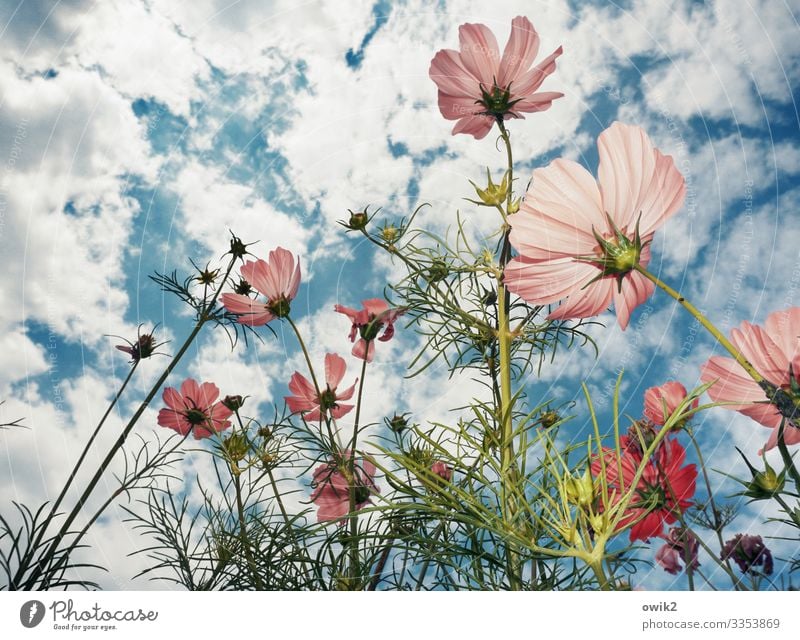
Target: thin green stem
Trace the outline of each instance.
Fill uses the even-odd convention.
[[[366,355],[369,351],[371,344],[367,343],[365,358],[363,359],[357,399],[356,412],[350,449],[350,456],[348,462],[349,482],[350,542],[350,576],[352,581],[351,588],[358,577],[359,571],[359,552],[357,540],[358,532],[358,515],[356,498],[357,484],[356,463],[356,450],[358,439],[367,363]]]
[[[665,283],[638,263],[634,269],[678,302],[682,306],[709,331],[714,338],[718,341],[745,370],[756,383],[762,383],[766,380],[730,341],[693,305],[680,293]]]
[[[246,560],[252,576],[254,585],[258,591],[264,590],[264,586],[257,569],[256,563],[252,554],[251,544],[247,534],[245,515],[241,489],[240,472],[239,467],[234,467],[232,462],[229,462],[231,474],[234,481],[235,494],[239,527],[239,536]]]
[[[41,575],[52,559],[72,523],[81,511],[94,489],[118,451],[125,443],[130,432],[169,376],[178,364],[210,317],[209,313],[214,307],[222,288],[221,285],[215,292],[208,304],[204,303],[198,314],[198,319],[193,329],[177,353],[150,390],[147,395],[126,425],[96,471],[47,550],[26,582],[28,588],[32,589]],[[237,258],[233,256],[221,281],[224,285],[232,270]],[[20,567],[18,573],[24,571],[27,567]]]

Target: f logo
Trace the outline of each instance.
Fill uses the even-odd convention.
[[[45,607],[43,603],[37,600],[32,600],[23,604],[20,610],[20,620],[23,626],[27,628],[32,628],[40,624],[44,617],[45,613]]]

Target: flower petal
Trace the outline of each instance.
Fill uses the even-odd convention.
[[[500,58],[498,45],[495,36],[488,27],[482,24],[466,24],[459,26],[460,58],[464,68],[468,71],[490,92],[498,75],[499,60]]]

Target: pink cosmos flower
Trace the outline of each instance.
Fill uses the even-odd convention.
[[[338,304],[334,306],[335,311],[346,315],[353,321],[349,337],[351,342],[355,342],[357,333],[360,337],[353,347],[352,354],[356,357],[371,363],[374,355],[374,342],[376,338],[384,342],[390,340],[394,334],[394,323],[399,316],[405,313],[405,308],[390,309],[387,303],[380,299],[370,299],[362,301],[362,310],[351,309]],[[383,328],[383,334],[379,337],[377,336]]]
[[[260,259],[246,262],[239,270],[244,281],[237,286],[237,293],[226,293],[221,296],[222,305],[232,313],[239,315],[238,322],[251,326],[265,325],[276,317],[282,318],[289,314],[291,302],[296,295],[299,287],[301,275],[299,260],[295,263],[295,257],[287,250],[280,247],[269,253],[269,262]],[[266,302],[255,300],[242,292],[249,292],[251,287],[266,297]]]
[[[319,421],[324,416],[329,416],[335,419],[339,419],[353,409],[353,404],[339,404],[339,400],[348,400],[353,396],[355,384],[340,393],[336,391],[344,376],[346,369],[346,363],[340,356],[328,353],[325,357],[325,372],[326,388],[318,394],[313,384],[297,371],[293,374],[289,383],[289,389],[295,395],[285,397],[286,402],[292,412],[297,413],[302,412],[304,419],[309,422]]]
[[[792,399],[800,399],[796,388],[800,380],[800,308],[794,307],[786,310],[770,313],[763,328],[745,321],[739,328],[731,331],[730,340],[763,377],[776,387],[781,389]],[[703,383],[714,382],[707,392],[714,402],[733,402],[722,406],[727,409],[738,411],[772,430],[764,450],[773,449],[777,444],[778,431],[783,417],[776,406],[768,402],[764,391],[733,358],[713,356],[701,368],[701,379]],[[784,437],[786,444],[800,444],[800,427],[795,420],[786,419]]]
[[[635,265],[647,266],[650,259],[650,244],[657,229],[681,207],[685,194],[685,182],[670,156],[663,156],[640,127],[615,122],[598,137],[599,161],[597,182],[582,166],[571,160],[557,159],[544,168],[534,170],[531,185],[518,213],[508,218],[511,225],[510,241],[519,254],[505,269],[505,281],[507,288],[532,304],[543,305],[567,299],[549,315],[549,319],[584,318],[601,314],[614,301],[619,326],[624,330],[628,325],[632,310],[652,294],[654,285],[633,269]]]
[[[554,100],[564,95],[558,92],[535,93],[543,82],[556,68],[556,58],[564,52],[560,47],[537,65],[531,67],[539,49],[539,36],[528,18],[518,16],[512,20],[511,34],[501,59],[496,38],[484,24],[462,24],[459,29],[460,51],[445,49],[438,51],[431,63],[429,75],[438,87],[438,102],[441,114],[448,120],[457,120],[452,134],[465,133],[480,139],[487,135],[495,121],[524,116],[519,114],[543,111],[549,108]]]
[[[163,400],[167,407],[160,409],[157,420],[158,424],[174,430],[182,435],[186,435],[191,431],[196,439],[206,438],[223,431],[231,426],[228,418],[232,415],[233,411],[221,403],[217,402],[220,392],[215,384],[208,382],[198,384],[194,379],[187,379],[182,384],[179,392],[173,388],[166,388],[163,393]]]
[[[687,392],[684,386],[680,383],[676,381],[669,381],[660,386],[650,388],[645,391],[644,398],[644,416],[657,425],[663,426],[669,417],[687,397]],[[699,403],[699,399],[695,399],[691,404],[691,409],[696,409]]]
[[[343,518],[349,513],[350,501],[349,463],[352,453],[347,450],[342,453],[342,459],[324,464],[318,467],[313,474],[313,483],[314,489],[311,495],[311,499],[319,508],[317,515],[317,522],[338,521],[343,524]],[[355,492],[355,509],[359,510],[369,503],[372,495],[380,492],[373,480],[376,468],[369,460],[355,460],[354,470]]]

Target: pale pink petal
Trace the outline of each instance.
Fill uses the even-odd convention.
[[[185,399],[189,399],[191,401],[191,405],[198,406],[198,400],[200,393],[200,387],[194,379],[188,378],[182,383],[180,390],[181,394]]]
[[[724,407],[735,410],[740,410],[754,403],[766,400],[764,392],[736,361],[731,358],[714,356],[700,367],[700,379],[704,384],[714,382],[707,392],[713,402],[732,402],[736,403]]]
[[[204,409],[210,406],[216,401],[220,394],[219,388],[213,383],[209,382],[205,382],[198,386],[197,393],[193,396],[198,406]]]
[[[667,419],[677,408],[687,395],[686,389],[680,382],[674,381],[669,381],[660,386],[648,388],[644,394],[644,416],[657,425],[664,425]],[[697,406],[697,400],[694,400],[694,406]]]
[[[240,268],[240,275],[257,290],[268,298],[274,297],[274,293],[271,282],[269,278],[269,270],[267,262],[261,259],[256,259],[258,260],[245,262]]]
[[[677,168],[672,157],[663,155],[658,149],[654,149],[656,170],[646,198],[639,204],[642,215],[640,225],[640,234],[644,236],[653,233],[665,223],[667,219],[678,211],[683,204],[686,192],[686,186],[684,178]]]
[[[485,109],[479,104],[477,104],[474,96],[455,96],[439,91],[438,96],[438,105],[441,113],[447,120],[456,120],[481,113]]]
[[[599,269],[589,264],[569,259],[553,260],[549,262],[540,262],[532,263],[518,257],[510,261],[504,272],[504,282],[508,290],[533,304],[548,304],[556,302],[573,293],[580,296],[582,288],[593,278],[600,273]]]
[[[343,391],[337,393],[337,400],[349,400],[353,396],[355,389],[356,384],[355,383]],[[357,384],[358,379],[356,379]]]
[[[745,321],[741,324],[740,328],[731,330],[731,342],[740,350],[742,354],[755,368],[760,374],[776,384],[782,384],[788,381],[789,362],[783,352],[761,327]]]
[[[355,309],[346,307],[342,305],[336,304],[334,307],[334,311],[345,315],[349,317],[354,323],[357,321],[360,311]]]
[[[460,119],[453,128],[452,133],[454,135],[461,133],[472,135],[477,139],[483,139],[491,129],[494,123],[494,119],[488,116],[482,115],[468,115]]]
[[[487,91],[491,91],[498,73],[499,59],[499,48],[494,34],[484,24],[464,24],[459,27],[460,57],[465,69],[481,82]]]
[[[601,199],[595,180],[581,165],[569,160],[559,159],[550,163],[547,167],[534,170],[531,184],[519,212],[510,219],[512,228],[510,239],[513,246],[530,260],[548,260],[561,256],[592,255],[598,243],[593,234],[593,228],[602,235],[608,231],[608,225],[602,210]]]
[[[303,414],[303,419],[311,423],[315,422],[319,422],[322,418],[322,414],[319,407],[316,407],[309,411]]]
[[[499,65],[499,74],[497,79],[500,87],[505,87],[516,82],[519,76],[528,71],[538,53],[539,45],[539,36],[531,23],[526,17],[518,16],[512,20],[511,33]]]
[[[470,96],[474,100],[480,97],[479,84],[478,78],[472,75],[465,67],[458,52],[453,50],[445,49],[436,53],[430,65],[429,76],[436,84],[440,92],[454,96]]]
[[[630,317],[634,309],[648,299],[653,293],[655,288],[654,284],[639,273],[635,272],[630,272],[623,278],[622,285],[622,290],[620,294],[616,279],[612,279],[613,285],[614,305],[618,323],[622,330],[626,329],[629,323]]]
[[[330,415],[335,419],[339,419],[351,411],[354,407],[354,405],[344,404],[339,404],[338,401],[336,406],[330,409]]]
[[[291,392],[300,399],[304,399],[318,404],[319,400],[316,389],[311,382],[298,372],[295,372],[291,377],[288,386]]]
[[[274,319],[275,316],[269,311],[265,304],[255,301],[247,296],[231,293],[224,293],[221,297],[221,301],[224,307],[230,312],[238,315],[237,321],[241,324],[246,324],[250,326],[260,326]]]
[[[162,408],[159,412],[157,417],[157,421],[159,425],[175,430],[182,435],[186,435],[189,431],[190,425],[182,415],[171,409]]]
[[[765,330],[772,340],[781,350],[788,362],[792,362],[792,369],[796,376],[800,378],[800,308],[794,307],[786,310],[774,312],[767,317],[765,324]]]
[[[786,423],[784,430],[784,442],[788,445],[792,445],[800,443],[800,429],[794,427]],[[777,441],[780,423],[778,423],[772,431],[768,440],[760,454],[777,446]]]
[[[363,306],[369,314],[376,317],[389,310],[389,306],[384,300],[377,298],[362,301]]]
[[[177,390],[171,387],[169,387],[164,390],[162,397],[165,404],[172,409],[178,411],[185,409],[182,396],[178,392]]]
[[[357,358],[371,362],[373,361],[374,351],[374,341],[369,341],[369,343],[361,337],[355,344],[352,350],[352,355]]]
[[[619,228],[632,232],[641,211],[641,204],[648,196],[648,190],[653,180],[656,164],[654,149],[648,137],[640,127],[614,122],[610,127],[601,133],[598,139],[599,162],[598,179],[604,208],[612,217]]]
[[[336,389],[343,378],[346,371],[346,362],[339,355],[330,353],[325,355],[325,374],[327,385],[332,389]]]
[[[613,280],[606,278],[595,282],[583,289],[576,291],[570,295],[562,305],[548,315],[548,319],[577,319],[595,316],[605,311],[611,303],[613,287],[617,285]]]
[[[553,101],[564,96],[562,92],[542,92],[532,94],[522,99],[514,105],[513,110],[516,113],[531,113],[545,111],[551,107]]]
[[[563,52],[563,47],[559,46],[551,55],[544,59],[532,69],[518,77],[516,85],[512,87],[512,95],[516,97],[524,96],[528,96],[537,90],[546,78],[556,70],[556,60]]]

